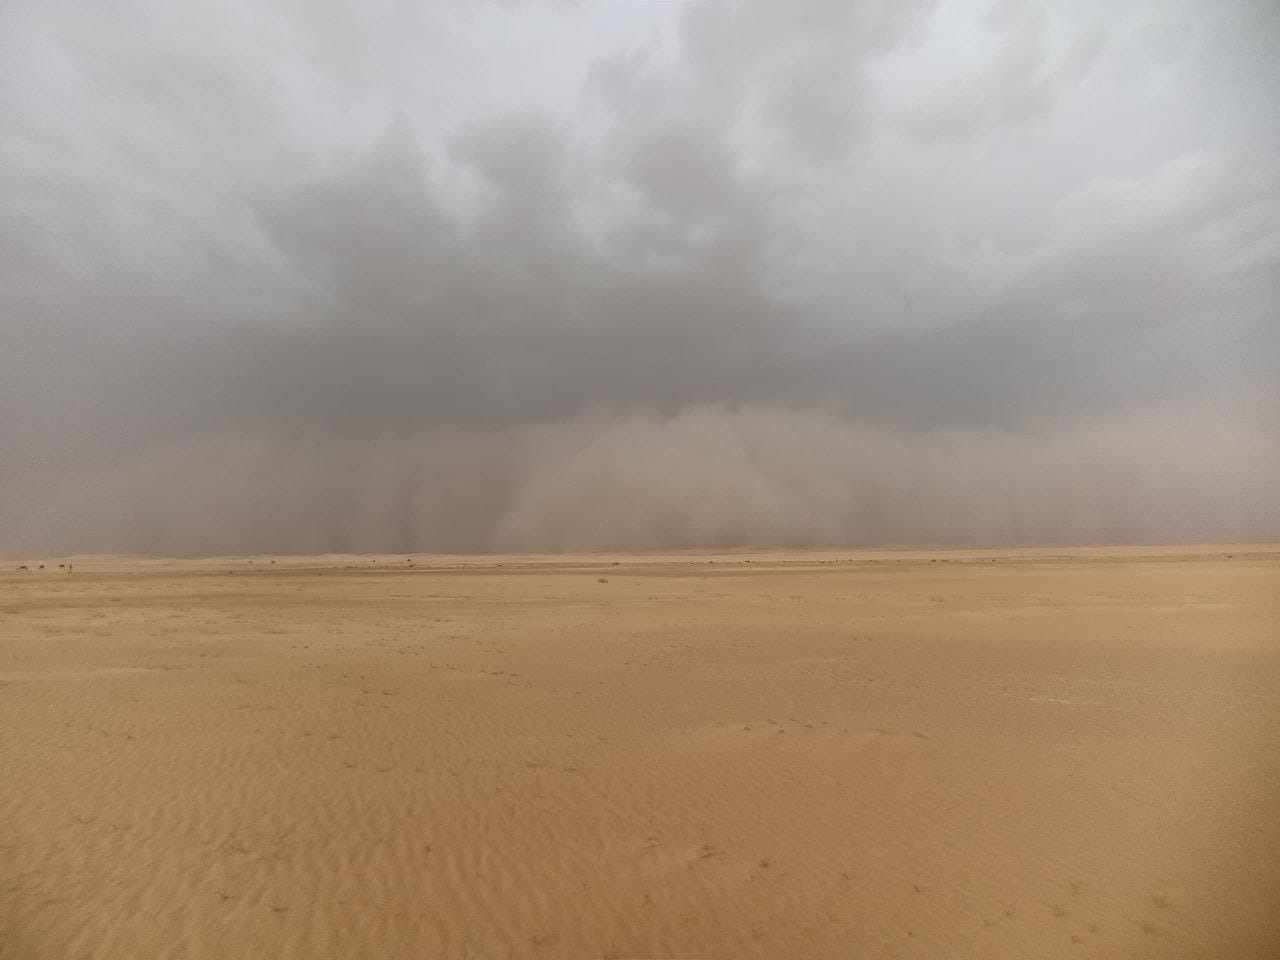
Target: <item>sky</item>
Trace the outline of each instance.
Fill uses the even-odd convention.
[[[1280,12],[1272,0],[993,2],[702,0],[698,2],[187,2],[10,0],[0,14],[0,554],[140,552],[175,554],[673,549],[696,547],[1167,541],[1280,538]]]

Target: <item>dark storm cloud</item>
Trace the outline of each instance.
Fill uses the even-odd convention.
[[[1280,513],[1264,478],[1275,468],[1280,364],[1280,153],[1262,114],[1279,32],[1266,4],[1152,5],[1124,10],[1073,4],[755,3],[481,6],[466,14],[417,5],[376,17],[314,6],[130,5],[109,18],[68,4],[19,4],[4,15],[0,187],[0,450],[0,549],[239,550],[572,548],[717,544],[1276,535]],[[1140,506],[1118,492],[1150,474],[1152,460],[1175,465],[1170,488]],[[571,515],[583,492],[616,508]],[[1192,467],[1197,448],[1223,451],[1211,471]],[[987,519],[957,527],[950,509]]]

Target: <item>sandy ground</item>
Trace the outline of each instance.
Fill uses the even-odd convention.
[[[993,957],[1277,958],[1280,941],[1280,547],[1228,547],[577,558],[342,558],[169,561],[76,558],[12,560],[0,572],[0,957],[8,958]]]

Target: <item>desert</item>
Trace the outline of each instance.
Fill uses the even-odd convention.
[[[1168,547],[467,557],[381,555],[178,560],[91,556],[10,562],[0,578],[0,958],[615,957],[1275,957],[1280,941],[1280,546],[1234,544]]]
[[[1278,960],[1280,929],[1280,124],[1275,123],[1280,3],[841,0],[601,3],[27,2],[0,8],[0,960]]]

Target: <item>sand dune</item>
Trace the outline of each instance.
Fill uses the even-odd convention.
[[[341,557],[170,561],[112,558],[10,561],[0,576],[0,958],[836,957],[1276,957],[1280,945],[1280,548],[1232,546],[1128,549],[565,557]]]

